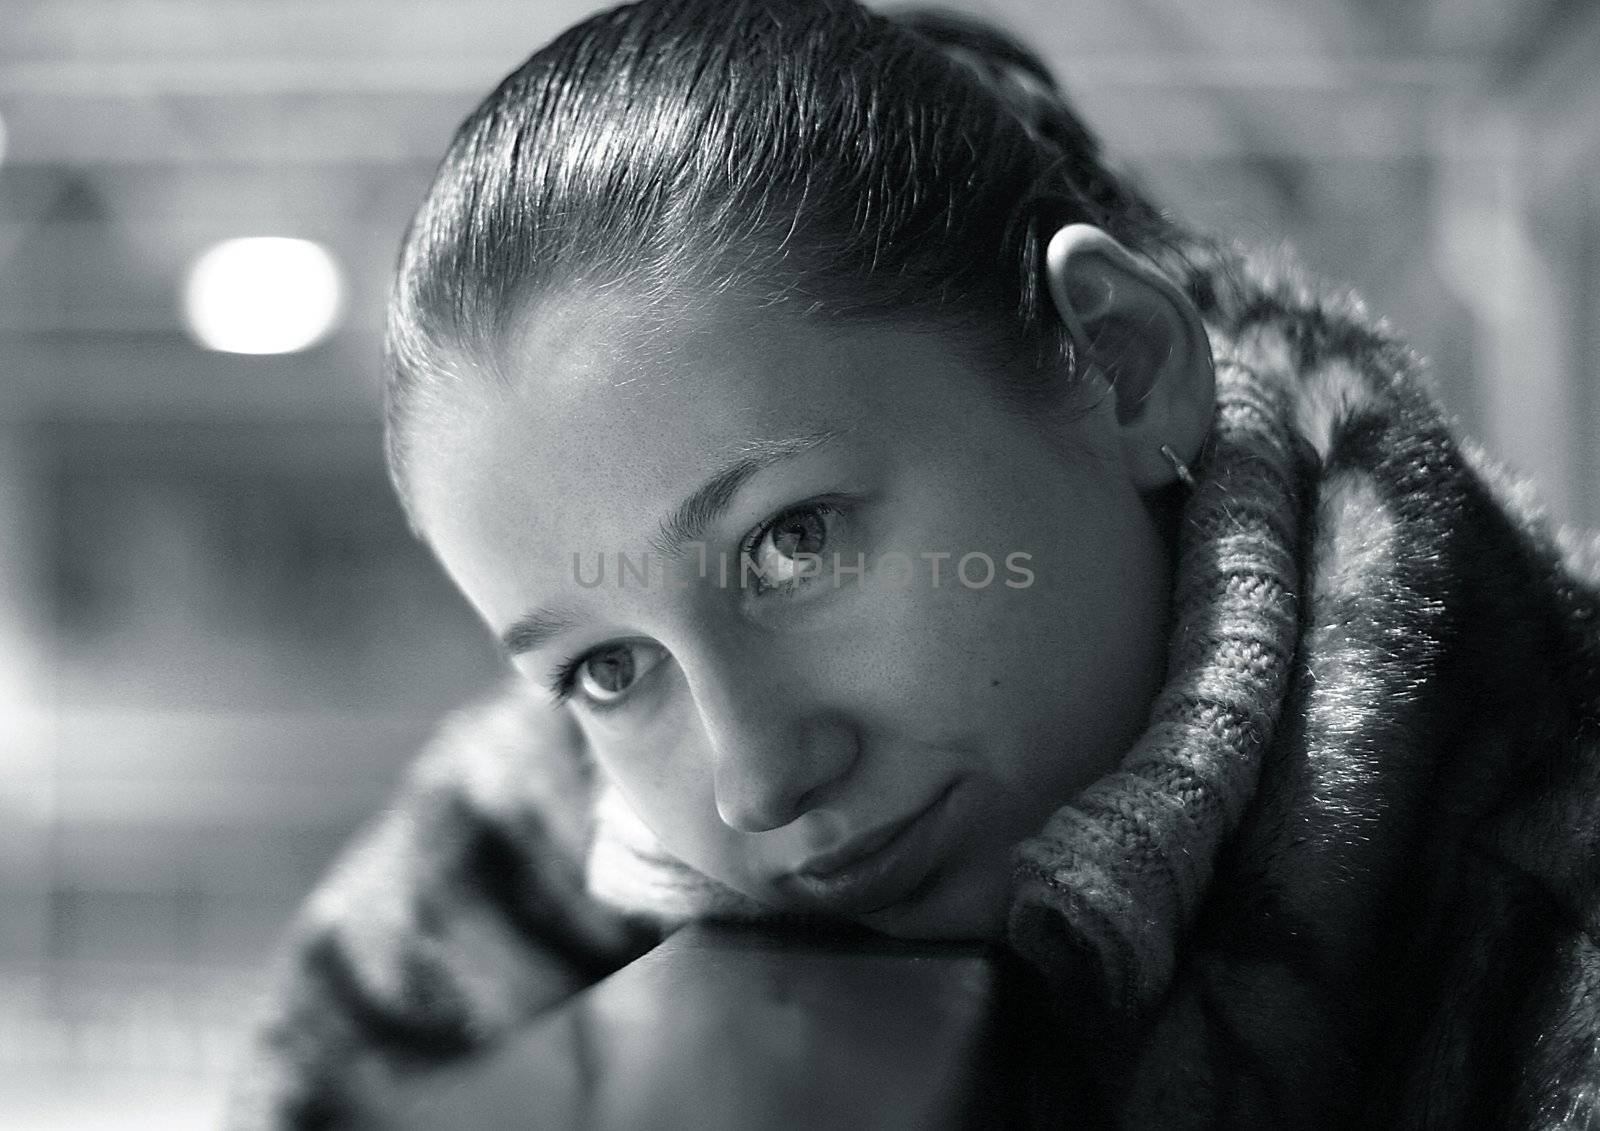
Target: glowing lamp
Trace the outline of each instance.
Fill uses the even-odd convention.
[[[325,249],[312,241],[280,237],[256,237],[225,240],[208,249],[191,265],[183,297],[186,322],[195,339],[211,350],[248,354],[278,354],[304,349],[323,339],[334,327],[342,310],[343,289],[339,268]]]

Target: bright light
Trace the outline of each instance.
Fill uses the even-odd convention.
[[[306,240],[276,237],[256,237],[225,240],[203,253],[191,267],[184,295],[185,314],[190,330],[200,343],[213,350],[250,354],[286,353],[304,349],[322,339],[335,325],[342,308],[342,287],[339,269],[324,247]]]

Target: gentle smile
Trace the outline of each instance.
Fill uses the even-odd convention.
[[[808,905],[837,914],[856,915],[872,912],[900,900],[922,882],[936,861],[946,801],[954,788],[953,784],[940,792],[928,805],[905,818],[880,827],[816,857],[797,870],[778,879],[779,886]]]

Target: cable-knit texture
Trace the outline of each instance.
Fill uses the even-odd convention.
[[[1234,832],[1256,786],[1262,751],[1276,724],[1296,645],[1301,459],[1288,415],[1290,380],[1261,375],[1218,340],[1216,421],[1183,518],[1167,679],[1154,704],[1150,724],[1118,771],[1100,779],[1055,813],[1040,834],[1018,848],[1018,880],[1008,928],[1013,947],[1049,971],[1066,961],[1089,962],[1105,1008],[1137,1016],[1166,988],[1174,967],[1177,943],[1204,895],[1219,846]]]

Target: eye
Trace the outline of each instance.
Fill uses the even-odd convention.
[[[746,581],[745,567],[754,576],[753,585],[758,594],[796,592],[821,570],[820,554],[834,539],[836,523],[845,512],[835,502],[815,500],[785,509],[747,535],[740,543],[741,583]],[[634,689],[669,654],[658,645],[645,641],[611,643],[559,664],[546,681],[557,706],[575,699],[590,710],[606,710],[623,703]],[[842,498],[846,508],[853,501],[847,496]]]
[[[666,651],[658,646],[639,642],[610,644],[560,666],[551,682],[551,689],[560,703],[576,695],[588,706],[604,709],[621,702],[642,678],[657,666],[666,655]]]
[[[823,502],[812,502],[789,508],[755,531],[746,541],[743,550],[757,592],[795,591],[821,570],[820,556],[828,543],[832,523],[840,512],[836,508]]]

